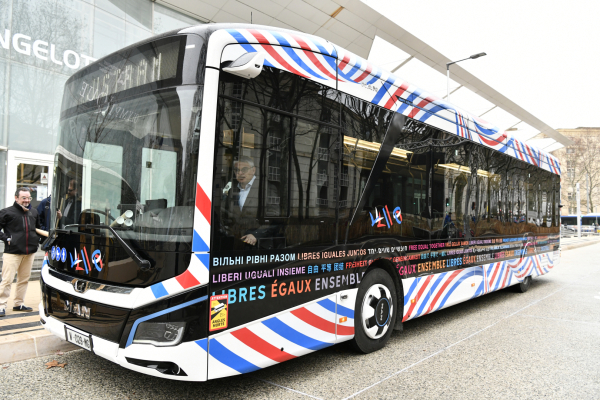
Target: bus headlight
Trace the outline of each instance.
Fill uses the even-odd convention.
[[[173,346],[178,344],[181,342],[186,323],[184,322],[143,322],[138,325],[133,341],[134,344],[151,344],[155,346]]]

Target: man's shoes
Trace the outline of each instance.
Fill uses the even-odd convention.
[[[1,310],[0,311],[0,317],[4,317],[5,315],[5,310],[3,309]]]
[[[34,310],[30,307],[26,307],[25,305],[21,305],[17,307],[13,307],[13,311],[30,312]]]

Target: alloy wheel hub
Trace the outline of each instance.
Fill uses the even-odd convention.
[[[378,339],[385,335],[390,325],[391,318],[393,314],[393,305],[390,291],[383,284],[375,284],[369,288],[363,299],[362,310],[362,322],[363,328],[367,336],[372,339]]]

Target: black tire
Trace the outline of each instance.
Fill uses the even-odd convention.
[[[398,310],[396,294],[394,283],[388,273],[381,269],[376,268],[366,274],[360,284],[356,298],[354,326],[355,330],[355,335],[352,343],[354,348],[358,351],[365,354],[373,352],[383,348],[392,334]],[[373,316],[363,318],[363,314],[371,313],[373,309]]]
[[[532,277],[530,276],[526,276],[522,282],[514,286],[516,292],[520,293],[524,293],[530,288],[532,281]]]

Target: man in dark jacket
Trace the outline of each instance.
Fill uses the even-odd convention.
[[[49,231],[51,230],[50,227],[51,212],[50,208],[51,204],[51,196],[50,196],[41,201],[37,208],[38,213],[42,230]]]
[[[31,194],[29,188],[21,187],[15,192],[15,204],[0,211],[0,229],[4,230],[0,234],[0,238],[5,244],[2,269],[2,280],[0,284],[0,317],[5,317],[5,310],[10,294],[12,282],[16,272],[17,276],[16,292],[13,305],[13,311],[32,311],[32,307],[26,307],[23,303],[35,254],[38,248],[39,237],[35,230],[41,228],[36,208],[30,208]]]
[[[62,210],[57,210],[57,217],[60,221],[59,225],[62,227],[73,224],[78,224],[80,216],[81,210],[81,201],[78,197],[78,187],[77,183],[75,179],[71,179],[68,186],[67,193],[67,197]]]

